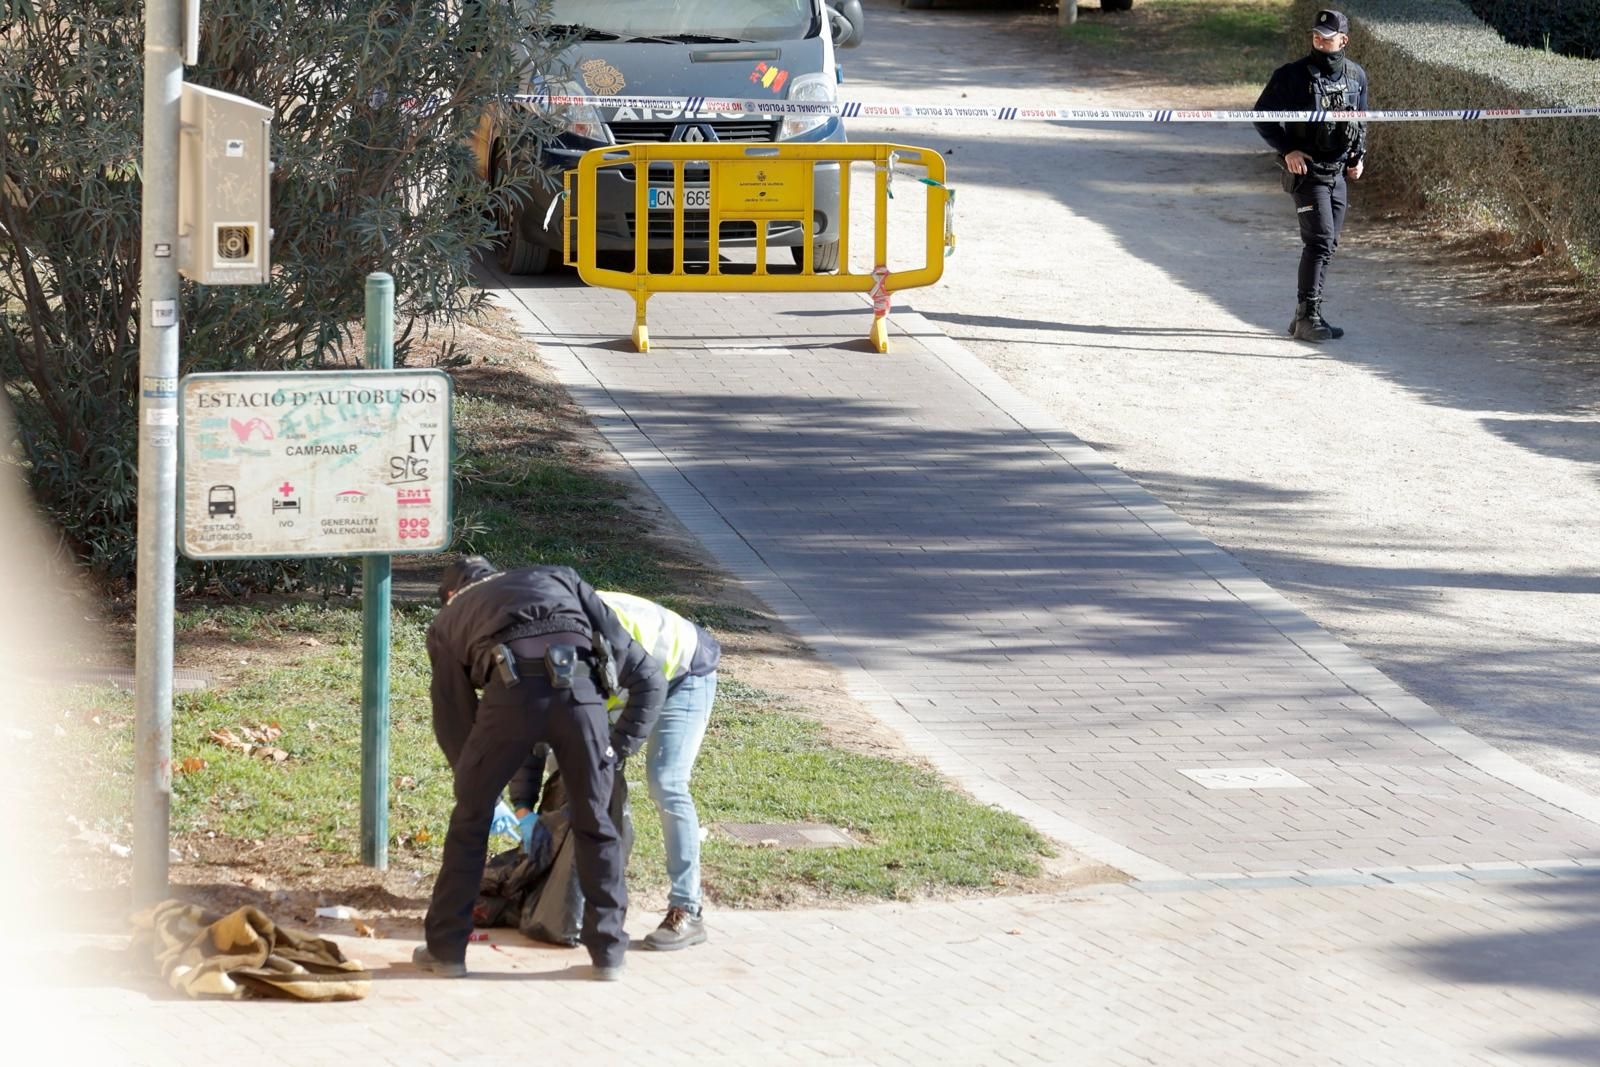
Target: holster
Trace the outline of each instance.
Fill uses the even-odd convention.
[[[573,684],[578,661],[578,651],[575,646],[566,644],[552,644],[545,650],[544,663],[548,679],[552,688],[561,689],[570,689]]]
[[[499,644],[493,649],[494,671],[496,676],[505,688],[511,688],[516,686],[520,680],[515,664],[515,658],[510,648],[505,644]]]
[[[1284,192],[1292,194],[1298,191],[1306,175],[1296,174],[1290,171],[1282,157],[1278,157],[1277,164],[1280,170],[1280,183]]]
[[[596,659],[596,681],[605,697],[610,698],[618,696],[621,690],[614,651],[605,636],[597,629],[593,635],[593,647]]]

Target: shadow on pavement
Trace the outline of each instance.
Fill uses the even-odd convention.
[[[931,321],[1005,329],[1030,330],[1048,330],[1112,336],[1167,336],[1181,338],[1205,336],[1260,337],[1269,335],[1266,331],[1252,330],[1224,330],[1189,327],[1112,326],[998,316],[924,311],[923,316]]]
[[[1214,513],[1225,509],[1260,537],[1296,546],[1296,550],[1274,550],[1258,544],[1241,553],[1248,567],[1277,591],[1293,599],[1307,598],[1334,613],[1324,620],[1337,632],[1342,617],[1359,633],[1359,620],[1375,611],[1437,617],[1452,626],[1457,618],[1451,594],[1453,590],[1494,590],[1528,595],[1600,596],[1600,575],[1583,570],[1543,574],[1442,565],[1430,568],[1333,563],[1329,558],[1349,545],[1368,542],[1371,532],[1362,524],[1320,506],[1314,495],[1262,483],[1129,468],[1125,472],[1157,497],[1180,510]],[[1600,721],[1592,713],[1595,653],[1593,641],[1580,633],[1521,649],[1488,649],[1473,643],[1464,648],[1390,638],[1382,654],[1383,670],[1424,702],[1443,708],[1486,707],[1501,709],[1502,714],[1475,716],[1468,728],[1495,745],[1534,745],[1600,755]],[[1387,543],[1401,555],[1415,559],[1438,546],[1406,542],[1390,535]]]
[[[1513,988],[1600,1000],[1600,870],[1592,870],[1535,885],[1509,885],[1505,895],[1517,897],[1515,911],[1541,917],[1526,920],[1532,928],[1485,935],[1464,934],[1455,938],[1425,942],[1405,949],[1404,954],[1416,969],[1448,983]],[[1600,1032],[1557,1036],[1520,1046],[1523,1051],[1561,1057],[1573,1063],[1600,1063]]]
[[[1600,482],[1600,436],[1593,421],[1574,421],[1555,419],[1522,419],[1482,418],[1479,423],[1487,430],[1509,443],[1539,455],[1585,465],[1596,480]]]
[[[1143,524],[1127,522],[1127,512],[1094,483],[1062,462],[1050,462],[1036,435],[1020,429],[948,430],[924,428],[918,409],[844,398],[747,395],[736,397],[612,389],[616,400],[778,572],[805,589],[818,615],[839,619],[851,637],[895,647],[935,641],[947,656],[992,656],[993,644],[969,650],[950,647],[952,615],[965,622],[995,615],[993,634],[1013,647],[1137,654],[1143,646],[1217,654],[1283,638]],[[1038,627],[1017,627],[1015,611],[1037,612]]]

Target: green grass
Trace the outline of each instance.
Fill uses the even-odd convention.
[[[1204,40],[1218,47],[1239,47],[1263,49],[1277,49],[1282,42],[1284,17],[1281,11],[1252,5],[1248,7],[1224,8],[1208,12],[1200,17],[1195,24],[1195,30]]]
[[[693,788],[702,822],[821,822],[845,828],[866,848],[781,850],[743,846],[713,834],[702,852],[703,878],[709,895],[723,902],[784,902],[798,884],[823,895],[904,899],[929,890],[991,886],[997,877],[1039,874],[1039,857],[1047,852],[1046,842],[1016,817],[953,792],[936,774],[899,762],[839,750],[825,743],[819,724],[793,713],[785,700],[726,677],[720,681],[717,705],[695,772]],[[665,884],[658,823],[636,804],[636,868],[648,883]],[[643,797],[643,766],[630,767],[630,780]]]
[[[703,850],[703,877],[708,897],[722,905],[776,904],[810,898],[905,898],[921,892],[989,886],[1035,875],[1049,845],[1018,818],[971,800],[925,770],[890,760],[830,748],[817,724],[780,696],[755,690],[725,673],[693,786],[703,823],[821,821],[846,828],[865,848],[785,851],[740,846],[714,836]],[[248,856],[258,843],[272,845],[272,863],[313,879],[318,868],[355,863],[359,844],[361,612],[349,602],[274,597],[255,602],[183,605],[177,619],[178,639],[242,661],[226,687],[176,697],[173,718],[173,829],[178,835],[215,835]],[[458,510],[469,530],[466,546],[508,565],[538,562],[571,564],[596,585],[655,597],[717,630],[749,629],[760,622],[747,611],[692,594],[691,568],[641,536],[621,487],[576,467],[529,427],[530,407],[513,397],[475,397],[462,387],[457,398]],[[390,859],[398,867],[436,863],[451,808],[451,775],[432,737],[424,633],[434,609],[427,604],[399,604],[391,619]],[[96,768],[77,785],[87,823],[125,840],[131,800],[133,698],[116,690],[83,687],[68,694],[67,745],[73,766]],[[629,766],[637,841],[629,872],[635,886],[662,889],[666,883],[659,824],[644,783],[644,760],[636,757]],[[217,744],[211,733],[271,725],[282,732],[271,742],[287,759],[264,759]]]
[[[173,832],[215,834],[245,842],[302,838],[311,849],[352,856],[358,845],[360,776],[361,694],[360,612],[352,607],[263,613],[262,635],[316,635],[323,646],[286,663],[246,670],[236,685],[176,696],[173,711]],[[403,848],[425,830],[421,852],[433,852],[451,799],[450,774],[433,739],[427,693],[428,669],[422,641],[426,612],[405,609],[393,612],[391,654],[391,845]],[[96,766],[128,767],[132,760],[132,699],[114,690],[82,688],[73,695],[71,747],[93,753]],[[227,730],[239,736],[244,728],[268,725],[282,730],[272,744],[289,755],[280,763],[226,747],[209,738],[212,731]],[[129,810],[131,777],[115,774],[97,776],[87,783],[94,813]],[[235,604],[227,614],[241,655],[249,655],[254,638],[243,621],[250,609]],[[306,621],[304,629],[286,627],[286,616]]]
[[[1119,26],[1112,23],[1080,18],[1078,22],[1061,28],[1062,37],[1071,43],[1091,48],[1108,48],[1122,43],[1125,39],[1125,31]]]
[[[577,469],[559,456],[516,445],[514,428],[526,420],[526,413],[512,402],[458,395],[456,407],[459,550],[480,553],[507,566],[543,563],[571,565],[599,588],[623,588],[653,597],[668,589],[671,582],[656,550],[641,540],[625,506],[625,491],[620,485]]]
[[[1264,82],[1273,69],[1286,59],[1283,49],[1292,0],[1140,0],[1130,12],[1103,15],[1092,8],[1081,8],[1079,22],[1060,29],[1068,54],[1093,66],[1107,66],[1122,74],[1141,74],[1178,85],[1222,88]]]
[[[928,891],[985,887],[1035,875],[1049,845],[1020,819],[954,792],[932,772],[891,760],[841,751],[826,744],[819,724],[800,715],[783,699],[724,676],[693,784],[702,822],[823,822],[844,828],[865,846],[851,849],[779,850],[742,846],[713,835],[701,858],[707,896],[721,905],[781,904],[796,899],[795,886],[816,897],[906,899]],[[216,834],[241,844],[295,842],[304,845],[303,871],[356,857],[360,819],[360,656],[357,647],[342,645],[314,653],[293,664],[260,669],[226,690],[181,696],[174,710],[173,832],[180,834]],[[397,613],[392,654],[390,842],[392,863],[437,859],[451,805],[451,777],[430,733],[422,620]],[[98,726],[84,714],[72,716],[72,747],[91,754],[96,765],[126,767],[132,759],[132,699],[114,690],[84,688],[73,696],[78,707],[102,717]],[[660,828],[645,785],[643,758],[628,765],[636,839],[629,875],[637,888],[666,885]],[[272,744],[289,753],[282,763],[226,748],[210,739],[211,731],[268,725],[282,730]],[[103,813],[128,810],[130,776],[97,775],[87,783],[92,810]]]
[[[245,642],[258,637],[310,636],[341,640],[359,640],[361,629],[361,615],[355,608],[317,601],[285,601],[276,605],[239,603],[185,607],[175,613],[175,630],[178,635],[218,631],[229,641]]]

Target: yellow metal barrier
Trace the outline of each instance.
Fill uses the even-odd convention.
[[[944,256],[953,248],[952,193],[945,185],[945,160],[933,150],[887,144],[818,143],[784,144],[650,143],[591,150],[565,178],[563,256],[588,285],[631,291],[637,307],[632,339],[638,351],[648,351],[647,301],[656,292],[858,291],[873,294],[873,320],[869,340],[878,353],[888,351],[888,315],[892,293],[932,284],[941,278]],[[919,180],[928,187],[923,266],[903,271],[888,270],[888,202],[897,168],[910,166],[927,172]],[[602,173],[613,167],[632,188],[633,266],[631,270],[604,269],[597,264],[598,192]],[[874,164],[874,244],[871,273],[849,273],[850,165],[857,162]],[[818,273],[815,262],[816,167],[828,164],[838,164],[838,272]],[[685,183],[685,168],[708,172],[703,198],[707,225],[705,243],[707,264],[704,274],[685,271],[686,192],[700,193],[701,182]],[[652,197],[665,192],[669,181],[652,177],[651,163],[671,164],[672,246],[670,270],[650,271],[650,217],[666,209],[651,206]],[[724,222],[754,223],[756,265],[725,273],[719,259],[719,238]],[[799,223],[801,231],[797,269],[775,273],[767,271],[768,226],[774,222]]]

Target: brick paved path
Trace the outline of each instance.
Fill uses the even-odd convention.
[[[628,299],[565,282],[502,290],[550,362],[627,459],[730,570],[756,585],[776,611],[850,671],[858,690],[923,753],[989,798],[1004,801],[1083,850],[1142,877],[1279,874],[1578,859],[1600,854],[1600,802],[1498,755],[1406,695],[921,319],[899,313],[892,354],[879,357],[862,345],[868,312],[856,297],[657,296],[651,304],[652,352],[639,355],[623,341],[632,317]],[[1287,771],[1283,788],[1207,788],[1192,771]]]
[[[678,954],[636,953],[620,986],[582,980],[581,952],[507,944],[503,951],[470,947],[476,978],[451,983],[420,976],[406,963],[413,941],[346,941],[377,975],[370,999],[349,1005],[196,1004],[137,983],[24,998],[36,1021],[39,1001],[64,1018],[51,1046],[55,1062],[82,1062],[104,1034],[100,1063],[275,1065],[560,1064],[941,1064],[1216,1065],[1220,1067],[1381,1064],[1387,1067],[1600,1062],[1598,869],[1528,882],[1448,881],[1395,886],[1143,892],[1123,887],[1063,897],[1027,897],[830,911],[715,914],[708,945]]]

